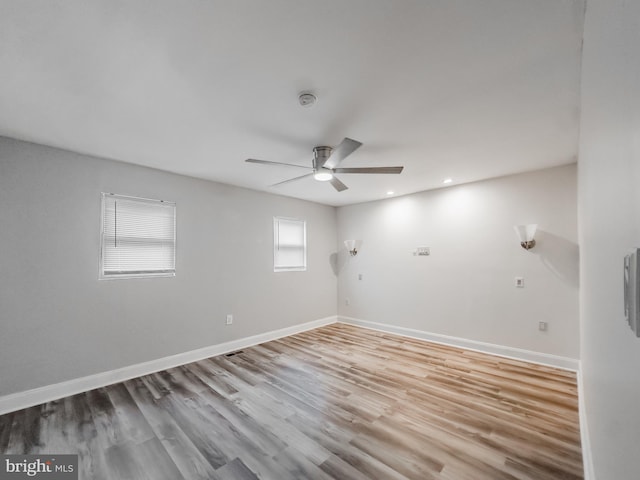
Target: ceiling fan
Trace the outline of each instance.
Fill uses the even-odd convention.
[[[319,181],[329,181],[334,188],[339,192],[349,188],[337,178],[333,174],[399,174],[403,171],[403,166],[395,167],[371,167],[349,168],[338,168],[338,165],[347,157],[362,145],[362,143],[349,138],[344,138],[342,142],[335,148],[324,146],[316,146],[313,150],[314,156],[312,162],[312,166],[306,166],[248,158],[245,162],[272,165],[281,165],[302,168],[312,170],[310,173],[277,183],[270,186],[275,186],[280,185],[312,176]]]

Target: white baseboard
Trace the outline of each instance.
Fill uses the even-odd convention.
[[[334,323],[338,320],[336,316],[332,316],[317,320],[256,335],[158,359],[109,371],[37,388],[0,397],[0,415],[43,403],[127,380],[189,363],[235,351],[255,345]]]
[[[113,370],[8,395],[0,397],[0,415],[86,391],[211,357],[227,353],[330,324],[338,321],[367,328],[453,346],[495,355],[542,364],[575,371],[579,370],[579,361],[574,359],[443,335],[397,326],[372,322],[344,316],[332,316],[321,319],[199,349]]]
[[[584,399],[583,381],[580,360],[542,353],[481,342],[455,337],[438,334],[397,326],[372,322],[349,317],[339,316],[337,321],[344,323],[380,331],[462,348],[514,359],[555,367],[576,372],[578,390],[579,416],[584,475],[584,480],[596,480],[593,466]]]
[[[577,374],[578,393],[579,405],[579,415],[581,439],[581,447],[583,459],[584,480],[596,480],[595,476],[591,451],[590,439],[586,414],[586,406],[584,400],[584,382],[582,374],[582,369],[580,368]]]
[[[583,384],[579,361],[574,359],[443,335],[402,327],[372,322],[344,316],[332,316],[321,319],[199,349],[68,381],[41,387],[0,397],[0,415],[61,398],[197,361],[235,351],[266,342],[334,323],[339,322],[376,330],[491,354],[576,371],[578,386],[580,426],[585,480],[595,480],[593,468],[584,401]]]
[[[439,334],[403,327],[367,321],[350,317],[338,316],[338,321],[344,323],[381,331],[442,344],[481,352],[508,358],[540,364],[577,372],[579,368],[579,360],[570,358],[499,345]]]

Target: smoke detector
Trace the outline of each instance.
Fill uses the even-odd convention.
[[[317,100],[317,97],[313,94],[309,92],[303,92],[298,97],[300,105],[304,107],[308,108],[314,105]]]

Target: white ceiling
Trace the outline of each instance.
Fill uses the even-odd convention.
[[[0,134],[89,154],[332,205],[343,205],[387,197],[387,189],[402,194],[441,187],[443,178],[452,176],[454,184],[575,162],[577,156],[583,0],[180,0],[0,0]],[[247,164],[248,157],[310,166],[313,145],[336,145],[346,136],[365,144],[340,166],[406,166],[402,175],[340,175],[350,189],[338,194],[330,185],[309,178],[277,187],[268,185],[305,173],[295,168]],[[314,91],[319,100],[313,108],[302,108],[296,99],[302,90]]]

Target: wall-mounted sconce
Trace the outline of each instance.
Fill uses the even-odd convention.
[[[537,228],[538,224],[530,224],[526,225],[519,225],[513,226],[519,238],[521,246],[525,249],[528,250],[534,247],[536,243],[534,238]]]
[[[356,240],[345,240],[344,243],[351,256],[356,256],[358,252],[357,253],[356,244]]]

